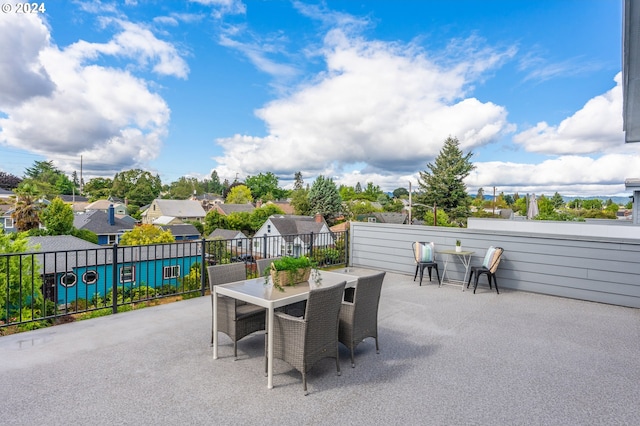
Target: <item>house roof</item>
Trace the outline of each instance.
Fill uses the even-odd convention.
[[[247,238],[245,234],[240,231],[236,230],[231,230],[219,228],[212,232],[208,235],[207,239],[228,239]]]
[[[316,233],[321,232],[323,226],[327,226],[323,218],[321,222],[317,222],[314,217],[289,215],[291,216],[271,216],[269,219],[274,227],[276,228],[281,235],[298,234],[305,234],[313,232]]]
[[[169,230],[174,237],[183,236],[191,236],[195,235],[199,237],[200,233],[194,225],[190,224],[177,224],[173,225],[163,225],[158,227],[164,231]]]
[[[253,205],[249,203],[244,204],[219,204],[215,207],[218,209],[225,215],[236,212],[246,212],[251,213],[256,209]]]
[[[58,195],[59,198],[66,202],[88,202],[89,200],[88,198],[83,196],[77,195]]]
[[[403,213],[386,212],[382,213],[373,213],[379,222],[386,223],[402,224],[407,223],[408,218],[407,214]]]
[[[14,196],[15,196],[15,193],[13,191],[2,188],[0,188],[0,198],[8,198]]]
[[[78,229],[85,229],[93,232],[99,235],[112,234],[116,234],[121,233],[122,230],[129,230],[135,227],[133,222],[116,217],[114,217],[114,225],[110,225],[108,213],[101,210],[92,210],[85,213],[74,215],[74,226]]]
[[[171,216],[165,216],[163,215],[153,220],[153,224],[156,225],[162,226],[171,224],[172,221],[176,219],[175,217]]]
[[[112,204],[115,208],[119,203],[113,201],[102,199],[103,200],[98,200],[86,206],[85,210],[100,210],[107,211]]]
[[[196,217],[203,218],[206,214],[200,203],[194,200],[174,200],[156,199],[155,202],[163,215],[182,218],[187,217]]]
[[[53,251],[85,250],[89,249],[104,248],[101,246],[70,235],[60,235],[58,236],[44,236],[28,237],[28,244],[30,248],[40,247],[38,251],[46,252]]]
[[[269,201],[265,204],[272,204],[276,206],[281,209],[286,214],[293,215],[295,212],[295,208],[288,201],[284,200],[278,200],[274,201]]]

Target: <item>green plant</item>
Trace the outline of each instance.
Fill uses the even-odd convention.
[[[321,284],[321,278],[317,268],[317,263],[306,256],[296,257],[285,256],[272,262],[272,266],[264,271],[265,285],[269,285],[269,277],[271,274],[271,270],[280,271],[286,271],[286,274],[291,282],[295,282],[299,269],[311,269],[313,274],[313,278],[316,285]],[[273,287],[278,289],[280,291],[284,291],[284,288],[279,278],[279,274],[274,274],[273,283]]]
[[[461,246],[461,240],[456,240],[456,246]]]

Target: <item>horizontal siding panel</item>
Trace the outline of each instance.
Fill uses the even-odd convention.
[[[415,267],[411,245],[415,241],[434,241],[437,250],[453,249],[456,239],[462,240],[463,249],[475,251],[471,259],[471,266],[480,265],[487,249],[490,245],[503,247],[505,252],[496,275],[500,288],[512,289],[632,307],[640,307],[640,241],[597,238],[545,235],[524,233],[475,230],[426,226],[416,226],[351,222],[351,265],[375,268],[414,275]],[[463,279],[464,268],[458,260],[450,260],[447,275],[455,279]],[[442,274],[444,260],[443,255],[438,255],[437,259]]]

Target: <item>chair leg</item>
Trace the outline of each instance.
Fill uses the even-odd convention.
[[[432,275],[432,267],[428,267],[429,279],[431,283]]]
[[[498,286],[496,277],[495,276],[494,274],[493,277],[493,278],[497,294],[499,294]]]
[[[438,280],[438,284],[440,283],[440,279],[438,267],[437,265],[434,267],[437,275]]]
[[[234,351],[234,360],[237,360],[237,341],[234,341],[233,345]]]
[[[477,272],[475,277],[474,284],[474,290],[473,292],[475,295],[476,291],[478,285],[478,282],[480,274],[478,273]]]
[[[413,281],[415,282],[418,272],[419,266],[417,263],[416,268]]]
[[[339,351],[338,344],[336,347],[336,355],[335,357],[336,361],[337,375],[340,376],[341,374],[339,359]]]
[[[351,364],[352,368],[355,368],[354,353],[354,346],[353,343],[350,349],[351,360]]]
[[[376,351],[377,354],[381,353],[379,351],[378,339],[379,338],[375,337]]]
[[[422,265],[420,268],[420,287],[422,284],[424,270],[424,268]]]
[[[308,396],[307,386],[306,375],[307,374],[303,372],[302,375],[303,387],[305,397],[307,394]]]
[[[467,287],[468,289],[471,282],[472,278],[474,274],[474,272],[472,269],[469,274],[469,278],[468,280]]]

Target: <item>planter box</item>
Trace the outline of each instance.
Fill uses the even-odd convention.
[[[275,286],[293,286],[296,284],[307,281],[309,280],[311,272],[311,267],[298,269],[295,271],[280,271],[276,270],[272,263],[270,273],[273,282]]]

